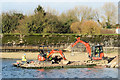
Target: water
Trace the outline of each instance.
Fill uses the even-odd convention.
[[[47,70],[43,69],[25,69],[14,67],[13,68],[12,63],[16,62],[16,60],[7,59],[3,59],[2,62],[2,78],[117,78],[118,76],[118,69],[116,68],[74,68],[62,69],[64,68],[58,69],[45,69]]]

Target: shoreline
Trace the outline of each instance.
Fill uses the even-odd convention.
[[[2,52],[1,56],[0,57],[0,58],[5,59],[22,59],[22,57],[24,54],[25,53],[26,55],[26,59],[28,60],[32,60],[30,59],[35,60],[37,60],[37,57],[39,53],[40,52]],[[64,54],[67,60],[72,61],[82,61],[90,59],[88,58],[88,54],[87,53],[83,53],[79,54],[80,53],[74,53],[74,55],[70,55],[72,54],[69,52],[64,52]],[[59,54],[59,53],[58,52],[58,54]],[[54,54],[53,53],[53,55],[54,55]]]
[[[26,58],[29,60],[30,59],[35,59],[33,60],[37,59],[37,55],[40,53],[36,52],[35,53],[29,52],[26,53],[27,52],[2,52],[2,56],[1,54],[0,58],[5,59],[22,59],[22,57],[24,54],[24,53],[26,54]]]
[[[30,59],[35,59],[33,60],[37,59],[37,57],[39,53],[40,52],[1,52],[0,58],[5,59],[22,59],[22,57],[24,54],[25,53],[26,54],[26,58],[29,60]],[[72,54],[69,52],[64,52],[64,54],[66,58],[66,59],[74,61],[77,61],[89,59],[88,56],[88,54],[84,52],[85,53],[74,53],[74,55],[70,55]],[[118,52],[113,52],[111,53],[104,53],[104,56],[107,57],[111,57],[118,56]]]
[[[71,55],[71,53],[65,52],[64,53],[65,57],[67,60],[68,61],[73,61],[74,63],[74,61],[87,64],[91,64],[96,64],[96,68],[98,66],[102,66],[100,67],[104,66],[105,68],[105,66],[109,68],[114,68],[114,65],[116,67],[118,64],[117,60],[118,62],[118,58],[120,60],[118,56],[118,53],[114,52],[115,53],[108,53],[103,55],[106,57],[112,58],[116,56],[118,57],[116,58],[109,63],[111,64],[107,63],[107,65],[105,60],[99,61],[95,61],[97,62],[92,61],[92,63],[91,62],[90,58],[88,58],[88,54],[86,53],[74,53],[74,55]],[[0,56],[2,59],[15,59],[18,60],[16,59],[21,60],[23,55],[24,55],[25,52],[13,52],[5,53],[6,52],[2,53],[2,56]],[[38,52],[26,52],[26,59],[29,60],[37,60],[37,55],[40,53]],[[90,62],[88,62],[89,60]],[[25,67],[24,65],[23,67]],[[27,65],[26,67],[28,67]],[[115,65],[114,64],[115,62]]]

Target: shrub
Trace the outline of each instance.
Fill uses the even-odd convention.
[[[77,22],[73,23],[70,28],[73,33],[77,33],[90,35],[93,34],[91,35],[96,34],[100,34],[100,29],[101,29],[95,21],[89,20],[90,21]]]
[[[101,34],[115,34],[115,30],[107,29],[101,29]]]

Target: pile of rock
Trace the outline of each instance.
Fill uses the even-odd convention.
[[[116,56],[113,60],[106,65],[107,67],[114,68],[118,68],[119,67],[118,64],[118,60],[119,56]]]

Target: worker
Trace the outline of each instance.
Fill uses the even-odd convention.
[[[50,55],[49,60],[52,60],[52,55]]]
[[[26,55],[25,53],[22,57],[22,61],[27,61],[26,56]]]
[[[73,42],[76,42],[78,37],[79,36],[75,36],[75,41]]]
[[[75,36],[76,41],[78,37],[79,36]]]
[[[46,59],[47,57],[50,53],[50,52],[49,50],[46,54]],[[52,56],[50,54],[49,59],[50,60],[52,60]]]
[[[77,34],[75,37],[76,41],[79,36]]]
[[[97,56],[99,57],[100,52],[98,47],[95,52],[95,55],[99,55]]]
[[[49,54],[49,52],[46,52],[46,59]]]

